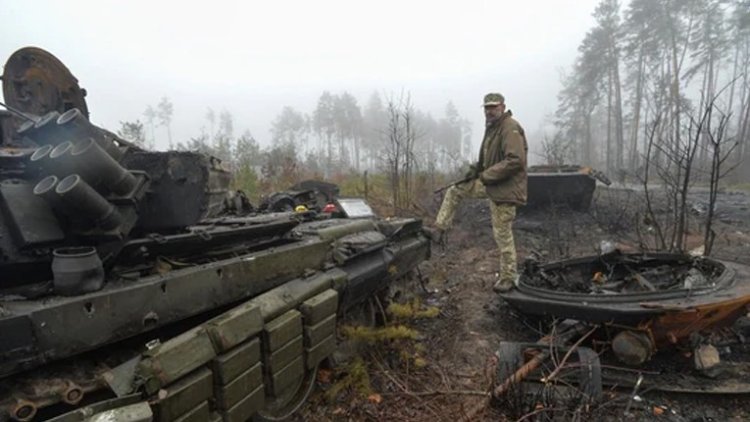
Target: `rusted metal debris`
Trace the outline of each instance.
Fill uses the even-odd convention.
[[[5,380],[0,381],[0,396],[4,397],[0,402],[0,408],[6,408],[11,418],[20,421],[29,421],[34,420],[39,410],[57,403],[63,403],[73,406],[77,405],[90,393],[106,387],[106,383],[101,375],[106,368],[81,361],[73,368],[54,367],[25,378],[17,384],[13,384]]]
[[[510,390],[514,384],[522,381],[539,368],[542,363],[549,358],[554,348],[564,348],[571,340],[584,334],[588,327],[584,324],[578,323],[568,327],[556,335],[549,335],[542,338],[535,344],[504,343],[496,355],[498,359],[499,380],[504,380],[492,391],[495,397],[501,396]],[[517,359],[522,355],[531,357],[523,362]],[[513,367],[521,363],[520,367]],[[578,351],[585,350],[581,347]],[[590,332],[584,336],[590,335],[592,330]],[[602,389],[598,388],[599,394]],[[595,364],[598,365],[598,359]]]
[[[712,353],[711,338],[716,337],[721,329],[730,326],[747,313],[750,302],[750,266],[722,260],[667,253],[627,254],[616,253],[573,259],[543,265],[527,260],[516,289],[500,296],[524,315],[574,321],[597,330],[594,342],[605,358],[613,355],[619,362],[633,368],[644,368],[657,353],[663,355],[686,349],[695,351],[695,369],[699,371],[714,370],[719,364],[718,353]],[[741,381],[729,382],[724,379],[710,386],[689,382],[660,384],[652,382],[652,387],[670,389],[686,392],[750,392],[750,385]],[[538,349],[529,362],[520,362],[522,369],[512,376],[500,377],[501,385],[495,391],[497,396],[507,390],[509,385],[532,372],[550,352]],[[576,337],[557,337],[557,347],[570,346]],[[743,373],[744,369],[734,366],[724,372]]]
[[[572,319],[629,329],[646,333],[657,349],[683,341],[695,332],[729,325],[745,312],[745,307],[750,301],[750,266],[707,258],[665,253],[631,254],[614,253],[606,255],[572,259],[544,265],[527,262],[525,270],[520,278],[518,288],[501,297],[525,314]]]

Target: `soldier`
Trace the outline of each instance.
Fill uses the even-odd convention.
[[[517,276],[516,265],[516,254],[512,230],[512,223],[516,214],[516,207],[525,205],[527,197],[527,142],[523,128],[512,116],[511,110],[506,110],[503,94],[489,93],[484,98],[483,106],[486,119],[485,133],[477,163],[472,165],[463,182],[453,185],[447,190],[436,219],[437,230],[432,236],[442,241],[447,229],[451,226],[456,209],[461,200],[466,197],[489,198],[492,218],[493,234],[501,255],[499,278],[492,288],[497,292],[506,292],[512,289]]]

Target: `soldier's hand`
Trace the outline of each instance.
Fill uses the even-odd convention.
[[[491,183],[489,181],[485,174],[486,170],[485,172],[481,172],[478,176],[482,184],[486,186]]]
[[[475,179],[479,177],[479,173],[480,173],[478,164],[471,164],[468,171],[466,173],[464,177],[464,179]]]

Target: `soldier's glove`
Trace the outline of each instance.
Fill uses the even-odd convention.
[[[475,179],[479,177],[480,173],[479,165],[477,164],[471,164],[468,171],[466,173],[464,177],[464,179],[471,180]]]

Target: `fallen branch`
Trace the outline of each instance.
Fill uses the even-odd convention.
[[[517,371],[495,388],[493,392],[493,397],[500,397],[508,391],[511,386],[518,383],[524,379],[542,364],[546,359],[550,357],[555,350],[554,345],[563,345],[580,333],[587,327],[581,323],[577,323],[576,325],[568,328],[565,332],[555,336],[553,328],[553,334],[540,339],[537,343],[540,346],[549,346],[549,349],[545,350],[544,349],[534,355],[531,359],[516,370]]]
[[[432,391],[426,391],[420,392],[408,391],[388,393],[382,393],[383,396],[396,395],[423,396],[444,395],[466,395],[488,397],[490,396],[490,393],[486,391],[470,390],[436,390]]]
[[[580,345],[585,340],[592,334],[597,330],[598,326],[595,326],[584,335],[576,341],[572,347],[568,351],[563,358],[550,375],[541,379],[541,382],[545,383],[549,382],[557,376],[564,366],[567,361],[570,357],[573,351],[575,351]]]
[[[478,404],[472,408],[462,416],[461,421],[471,422],[479,419],[478,416],[479,414],[485,412],[487,408],[491,402],[491,398],[488,393],[488,396]]]
[[[413,394],[401,383],[392,376],[388,372],[385,368],[381,363],[381,362],[376,359],[370,359],[378,365],[380,372],[384,375],[405,394],[413,396]]]
[[[639,368],[637,369],[630,368],[612,365],[599,364],[599,366],[604,369],[610,369],[618,371],[628,372],[635,373],[651,375],[660,375],[663,373],[660,371],[647,371]]]
[[[410,391],[400,382],[387,371],[381,362],[372,355],[370,355],[372,361],[376,363],[380,370],[380,372],[384,375],[406,395],[419,400],[420,395],[414,393]],[[425,402],[425,409],[426,409],[432,413],[432,415],[439,419],[442,419],[440,415]]]

